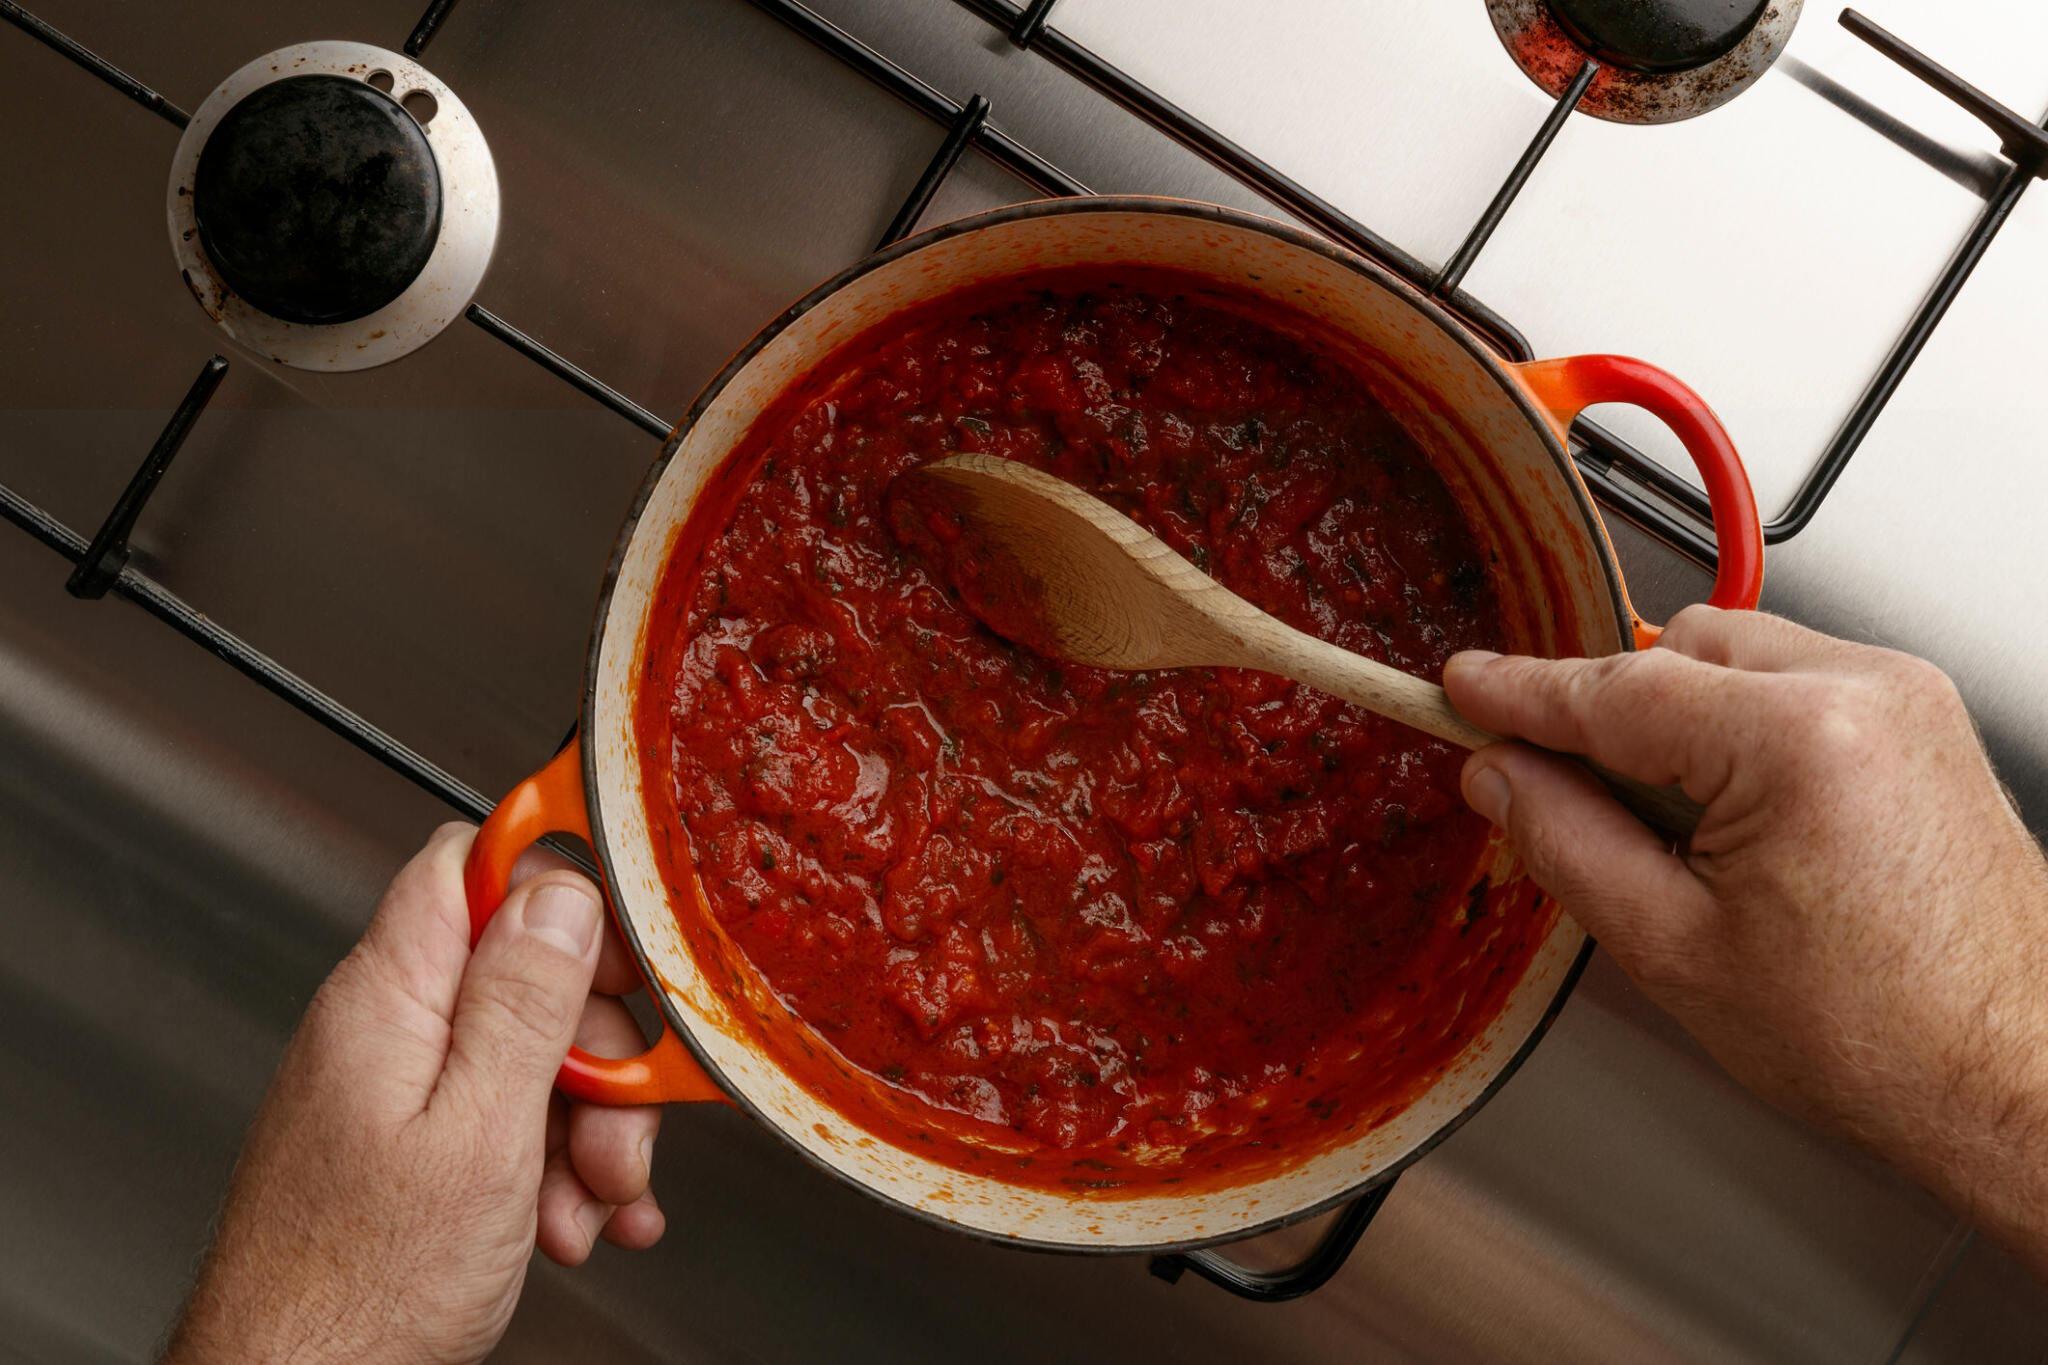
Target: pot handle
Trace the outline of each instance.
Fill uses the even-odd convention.
[[[1637,359],[1615,355],[1585,355],[1519,364],[1515,367],[1526,388],[1555,422],[1561,438],[1581,411],[1599,403],[1622,402],[1641,407],[1659,418],[1678,436],[1701,475],[1711,509],[1718,561],[1709,603],[1722,609],[1749,610],[1758,606],[1763,582],[1764,543],[1758,510],[1746,470],[1724,426],[1703,399],[1687,385],[1664,370]],[[1653,645],[1662,628],[1636,619],[1637,648]]]
[[[481,825],[465,867],[465,888],[470,915],[472,947],[507,896],[513,866],[527,847],[550,833],[570,833],[589,840],[590,832],[581,778],[580,741],[575,739],[545,766],[513,788]],[[615,1106],[706,1100],[722,1101],[726,1098],[667,1026],[649,1050],[630,1058],[605,1058],[572,1046],[557,1079],[557,1089],[574,1099]]]

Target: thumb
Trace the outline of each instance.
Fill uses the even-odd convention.
[[[467,1112],[484,1114],[500,1121],[508,1139],[523,1124],[533,1135],[537,1157],[548,1096],[586,1004],[600,945],[601,902],[590,882],[572,872],[548,872],[515,887],[487,927],[465,969],[455,1005],[447,1063],[435,1098],[452,1093]]]
[[[1559,755],[1517,743],[1501,743],[1473,753],[1463,768],[1462,787],[1469,805],[1507,833],[1530,876],[1634,975],[1658,979],[1682,962],[1713,908],[1710,894],[1669,844],[1625,809],[1583,765]]]

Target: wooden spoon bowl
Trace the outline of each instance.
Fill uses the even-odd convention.
[[[947,527],[940,548],[941,566],[971,610],[999,634],[1049,657],[1114,670],[1147,670],[1207,666],[1245,668],[1278,674],[1462,747],[1477,749],[1501,740],[1459,716],[1440,686],[1300,631],[1230,592],[1133,520],[1083,490],[1023,464],[989,455],[962,454],[924,466],[899,479],[898,492],[916,505],[956,512],[960,528]],[[1702,809],[1677,789],[1652,787],[1587,764],[1634,812],[1670,834],[1688,834],[1697,825]]]

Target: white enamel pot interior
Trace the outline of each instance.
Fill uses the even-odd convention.
[[[1343,355],[1418,438],[1496,561],[1496,585],[1510,647],[1542,655],[1596,655],[1632,648],[1632,621],[1607,537],[1553,425],[1513,373],[1437,307],[1371,264],[1291,227],[1218,207],[1171,200],[1096,198],[1017,206],[940,227],[862,262],[777,318],[709,387],[669,443],[621,537],[594,633],[582,736],[590,826],[619,916],[671,1026],[727,1096],[819,1165],[897,1207],[975,1234],[1049,1248],[1104,1251],[1178,1248],[1231,1239],[1320,1210],[1387,1179],[1451,1130],[1505,1079],[1561,1004],[1587,946],[1582,931],[1558,915],[1499,1015],[1409,1108],[1377,1126],[1249,1173],[1240,1183],[1181,1192],[1057,1191],[973,1175],[874,1136],[847,1114],[865,1105],[901,1108],[880,1082],[848,1070],[845,1091],[829,1102],[793,1080],[750,1022],[770,1021],[792,1047],[816,1046],[721,935],[694,885],[679,912],[665,889],[645,803],[633,718],[651,602],[678,534],[707,481],[776,397],[847,343],[916,304],[957,289],[1049,267],[1140,263],[1191,272],[1284,306],[1314,343]],[[1508,848],[1496,839],[1484,857],[1494,899],[1532,895]],[[677,919],[692,915],[695,949]]]

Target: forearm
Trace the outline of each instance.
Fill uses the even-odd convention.
[[[199,1365],[242,1360],[290,1361],[295,1365],[325,1365],[329,1362],[393,1363],[428,1359],[386,1305],[380,1322],[365,1313],[381,1297],[370,1292],[352,1268],[347,1247],[330,1247],[286,1197],[262,1209],[238,1180],[221,1217],[223,1232],[205,1261],[188,1304],[161,1365]],[[374,1229],[359,1229],[365,1240],[374,1240]]]
[[[2018,1257],[2042,1280],[2048,1283],[2048,1085],[2043,1085],[2030,1096],[2024,1132],[2016,1121],[2007,1121],[1968,1164],[1969,1180],[1948,1193],[1948,1202],[1987,1235]]]
[[[2042,970],[2030,974],[2038,988],[1993,992],[1967,1034],[1977,1042],[1976,1055],[1958,1064],[1931,1115],[1925,1148],[1898,1163],[1963,1217],[2012,1252],[2048,1283],[2048,954],[2030,953]]]
[[[1975,878],[1976,908],[2005,931],[2000,936],[1952,935],[1949,921],[1921,906],[1897,905],[1889,913],[1928,915],[1924,931],[1939,940],[1946,980],[1902,974],[1895,985],[1891,1033],[1873,1055],[1873,1065],[1896,1077],[1896,1088],[1872,1087],[1893,1102],[1870,1105],[1858,1136],[2048,1280],[2048,866],[2015,819],[2000,862]]]

